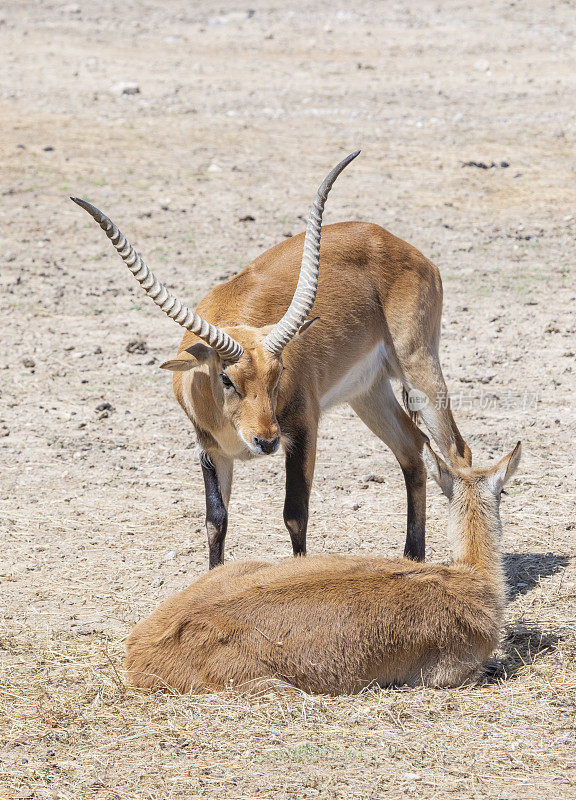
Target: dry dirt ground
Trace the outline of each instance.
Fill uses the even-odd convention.
[[[6,0],[0,9],[1,465],[0,798],[143,798],[347,798],[576,798],[575,715],[575,390],[575,8],[573,2],[368,2],[340,7],[324,0],[297,3],[135,2],[110,3]],[[206,566],[201,477],[191,427],[172,397],[170,376],[157,365],[175,354],[181,331],[146,299],[95,223],[67,199],[72,192],[92,201],[112,216],[166,282],[191,303],[272,244],[298,231],[319,180],[340,157],[360,146],[364,152],[339,180],[328,202],[325,220],[374,220],[425,251],[442,269],[445,291],[442,359],[460,427],[482,465],[523,439],[525,459],[502,509],[511,598],[501,651],[481,685],[461,690],[375,690],[355,698],[328,699],[280,692],[259,698],[149,696],[125,687],[121,664],[124,640],[132,626],[168,594],[190,583]],[[344,406],[329,413],[322,424],[309,534],[309,551],[401,554],[405,508],[402,478],[390,454]],[[283,464],[280,456],[237,466],[226,557],[286,556],[291,548],[282,522]],[[427,559],[447,559],[445,502],[430,484]],[[121,94],[121,82],[137,82],[139,94]]]

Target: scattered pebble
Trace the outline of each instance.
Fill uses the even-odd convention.
[[[94,633],[100,633],[104,631],[104,623],[97,621],[92,622],[88,621],[89,622],[82,622],[71,626],[72,631],[77,635],[85,636],[90,635]]]
[[[481,169],[486,170],[494,168],[500,168],[505,169],[510,166],[509,162],[502,161],[498,164],[494,162],[488,164],[484,162],[469,161],[462,163],[462,167],[473,167]]]
[[[110,87],[109,91],[112,94],[119,97],[124,96],[134,95],[140,93],[140,88],[138,84],[133,82],[119,82]]]
[[[131,340],[126,347],[126,352],[133,353],[146,354],[148,351],[147,343],[143,340]]]
[[[364,476],[362,480],[365,482],[372,482],[382,484],[386,482],[384,477],[374,474],[371,474]]]
[[[95,411],[98,415],[98,419],[104,419],[110,416],[115,410],[111,404],[107,402],[103,402],[96,407]]]
[[[23,365],[27,368],[33,368],[36,366],[35,361],[34,359],[27,357],[22,360]]]

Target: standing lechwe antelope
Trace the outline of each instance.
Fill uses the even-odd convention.
[[[322,213],[327,195],[339,173],[359,154],[354,152],[331,171],[319,189],[304,233],[290,238],[260,256],[235,277],[210,291],[193,312],[167,291],[113,223],[90,203],[74,198],[99,223],[145,291],[172,318],[186,329],[177,358],[161,366],[174,371],[174,394],[196,429],[206,492],[206,515],[210,568],[222,563],[234,460],[275,452],[282,441],[286,454],[286,489],[284,516],[295,555],[305,554],[309,499],[315,463],[317,428],[322,411],[346,400],[369,428],[393,451],[404,473],[408,504],[405,555],[421,561],[425,554],[425,471],[420,457],[425,437],[396,400],[389,379],[399,378],[405,390],[424,403],[420,414],[445,456],[452,446],[470,463],[472,457],[453,420],[438,355],[443,290],[438,268],[413,247],[374,224],[350,222],[325,226],[320,243]]]
[[[450,467],[426,445],[423,453],[430,473],[450,500],[448,532],[455,559],[451,565],[417,564],[410,560],[362,557],[314,556],[304,559],[288,559],[276,566],[263,562],[232,562],[206,574],[183,592],[165,601],[150,617],[137,625],[127,641],[126,665],[131,682],[146,688],[169,688],[183,693],[232,687],[244,690],[260,688],[262,680],[278,678],[305,691],[335,694],[354,693],[373,682],[386,685],[456,686],[473,677],[497,645],[505,603],[505,586],[500,551],[501,524],[498,510],[502,488],[518,467],[521,444],[491,469],[471,469],[457,455]]]

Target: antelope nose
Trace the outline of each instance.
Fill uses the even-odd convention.
[[[277,450],[280,440],[279,436],[272,440],[269,440],[257,437],[253,439],[255,445],[265,454],[269,454],[273,453]]]

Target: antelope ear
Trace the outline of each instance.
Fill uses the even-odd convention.
[[[521,442],[518,442],[515,448],[499,462],[490,472],[490,480],[494,493],[500,492],[509,479],[513,476],[517,469],[521,458]]]
[[[168,370],[175,372],[184,372],[192,369],[198,365],[195,359],[176,359],[167,361],[160,365],[160,368]]]
[[[186,348],[185,352],[190,353],[199,364],[204,363],[215,352],[212,348],[199,342],[187,348]]]
[[[212,348],[201,343],[197,343],[183,351],[190,354],[192,358],[170,360],[160,365],[160,368],[172,371],[179,372],[187,371],[205,362],[214,352]]]
[[[320,319],[320,317],[316,317],[306,321],[302,324],[298,330],[297,335],[299,336],[303,334],[305,332],[315,323]]]
[[[445,495],[449,498],[452,496],[453,484],[453,477],[447,465],[432,449],[426,441],[423,448],[422,457],[425,465],[429,474],[438,484]]]

